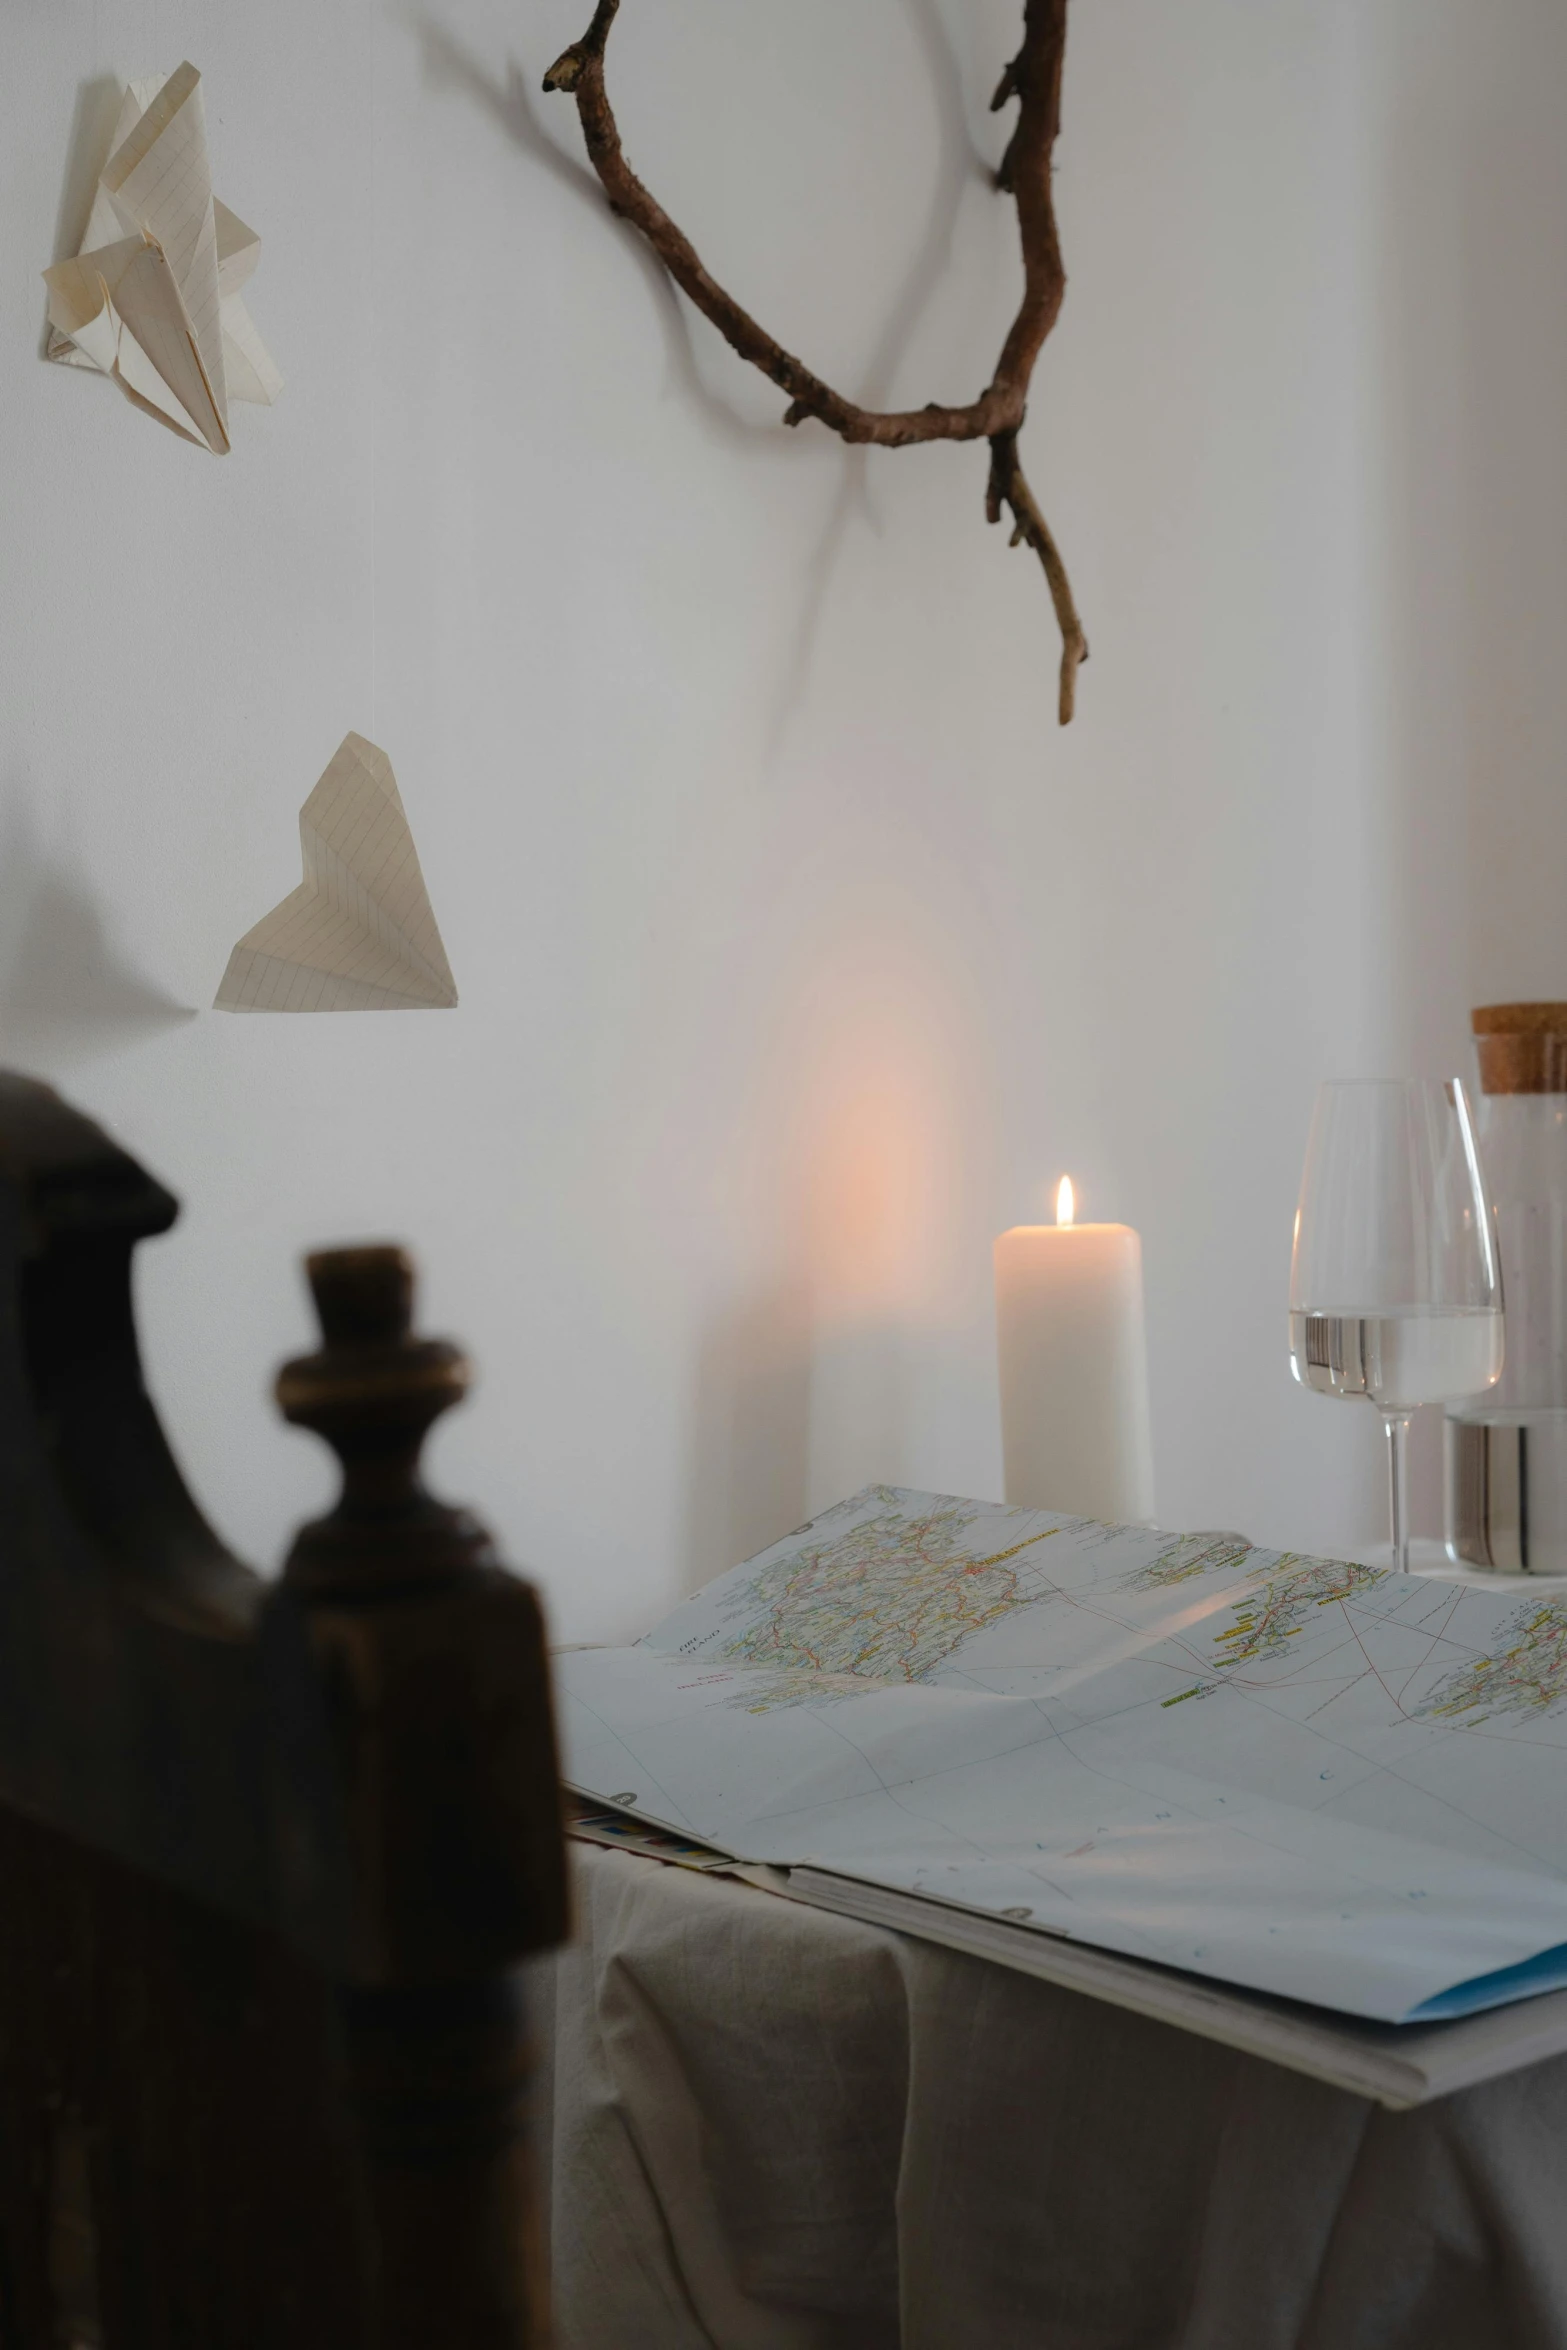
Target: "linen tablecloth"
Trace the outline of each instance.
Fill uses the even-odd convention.
[[[547,2152],[560,2350],[1276,2350],[1567,2350],[1567,2057],[1399,2114],[1256,2059],[999,1967],[728,1882],[613,1851],[576,1846],[577,1939],[534,1978],[543,2062],[540,2151]]]

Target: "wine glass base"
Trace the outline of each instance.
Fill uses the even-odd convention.
[[[1443,1541],[1428,1537],[1412,1537],[1409,1544],[1409,1574],[1485,1590],[1545,1590],[1557,1593],[1567,1589],[1567,1577],[1515,1573],[1486,1569],[1451,1558]],[[1353,1562],[1387,1570],[1392,1564],[1391,1545],[1384,1540],[1355,1547],[1350,1556]]]

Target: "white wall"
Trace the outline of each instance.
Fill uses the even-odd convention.
[[[406,1235],[425,1265],[425,1320],[472,1343],[483,1384],[436,1445],[435,1469],[547,1583],[562,1638],[608,1637],[871,1475],[979,1493],[999,1490],[988,1242],[1070,1168],[1088,1213],[1134,1220],[1145,1233],[1160,1517],[1319,1547],[1361,1539],[1380,1516],[1376,1424],[1293,1389],[1283,1355],[1287,1237],[1313,1085],[1328,1072],[1455,1064],[1470,1000],[1567,989],[1562,938],[1567,585],[1567,20],[1540,0],[1078,0],[1058,182],[1072,289],[1038,376],[1028,456],[1072,567],[1095,650],[1071,731],[1053,727],[1054,635],[1042,580],[980,520],[983,456],[956,448],[852,457],[814,428],[782,432],[778,399],[682,311],[584,176],[570,104],[533,95],[587,0],[270,0],[12,0],[0,10],[0,1052],[60,1082],[185,1196],[179,1231],[144,1253],[140,1290],[153,1380],[194,1483],[240,1549],[269,1563],[330,1479],[265,1399],[271,1366],[309,1338],[297,1253],[330,1237]],[[627,0],[611,63],[632,158],[752,307],[846,389],[902,402],[978,389],[1015,295],[1014,221],[982,176],[1003,135],[984,105],[1017,31],[1016,0]],[[41,364],[42,268],[81,222],[78,158],[111,77],[188,57],[204,69],[218,189],[265,239],[252,307],[290,383],[275,412],[239,412],[233,456],[217,463],[136,416],[105,384]],[[455,1015],[244,1020],[206,1011],[233,939],[297,880],[296,807],[350,726],[391,753],[464,1001]]]

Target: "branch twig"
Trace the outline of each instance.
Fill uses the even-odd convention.
[[[641,233],[676,283],[742,359],[757,367],[788,395],[787,424],[817,419],[847,442],[895,448],[936,441],[987,440],[991,449],[985,511],[994,523],[1008,507],[1015,521],[1011,543],[1031,545],[1044,568],[1062,637],[1059,712],[1062,725],[1073,717],[1076,672],[1089,653],[1062,559],[1023,472],[1017,446],[1035,361],[1060,312],[1066,282],[1053,206],[1052,153],[1058,131],[1068,0],[1025,0],[1023,46],[1001,76],[991,111],[1017,100],[1017,120],[997,174],[997,186],[1017,203],[1024,272],[1024,294],[988,387],[969,404],[884,412],[863,408],[836,391],[778,343],[708,272],[690,241],[631,169],[624,152],[605,81],[605,52],[621,0],[598,0],[590,27],[552,66],[542,86],[574,95],[590,159],[614,211]]]

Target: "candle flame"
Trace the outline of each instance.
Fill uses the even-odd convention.
[[[1075,1199],[1074,1190],[1070,1177],[1063,1175],[1058,1188],[1056,1207],[1056,1218],[1058,1226],[1072,1226],[1075,1215]]]

